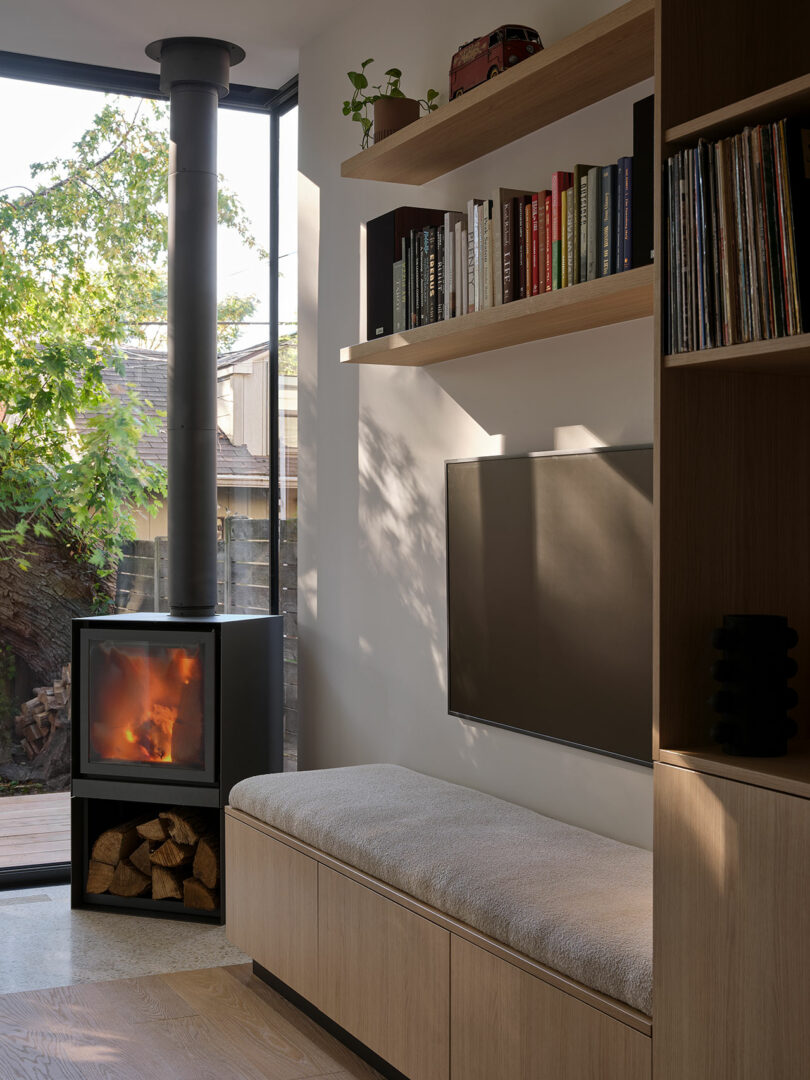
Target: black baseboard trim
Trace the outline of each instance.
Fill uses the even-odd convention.
[[[13,889],[70,883],[70,867],[69,863],[32,866],[0,868],[0,890]]]
[[[315,1022],[388,1080],[408,1080],[407,1076],[396,1069],[321,1011],[310,1002],[254,960],[252,966],[255,975]]]

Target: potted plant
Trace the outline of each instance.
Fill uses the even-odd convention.
[[[375,143],[417,119],[422,108],[426,112],[433,112],[437,107],[436,100],[440,94],[434,89],[429,89],[424,99],[412,99],[407,97],[400,87],[402,72],[397,68],[388,69],[385,73],[388,82],[370,86],[365,70],[373,61],[373,57],[363,61],[359,71],[351,71],[347,73],[353,88],[352,98],[343,102],[343,115],[350,115],[352,120],[362,125],[361,149],[367,149],[373,131]],[[373,119],[368,115],[373,107]]]

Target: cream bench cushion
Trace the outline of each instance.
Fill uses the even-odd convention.
[[[495,797],[393,765],[377,764],[250,777],[236,785],[230,793],[230,805],[388,884],[557,971],[651,1016],[652,1006],[652,853],[541,815]]]

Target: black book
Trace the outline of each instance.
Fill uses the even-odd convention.
[[[636,267],[651,264],[653,260],[654,137],[654,95],[633,103],[633,169],[632,212],[632,266]]]
[[[604,277],[613,274],[616,267],[614,263],[616,246],[615,234],[616,230],[616,215],[615,211],[617,166],[613,165],[602,166],[601,175],[601,199],[602,205],[601,228],[601,247],[600,276]]]
[[[779,125],[782,156],[786,165],[789,193],[786,209],[790,276],[797,316],[797,332],[804,333],[810,331],[810,120],[790,118]]]
[[[436,255],[436,281],[437,303],[437,320],[442,321],[446,318],[444,298],[445,300],[445,231],[443,227],[437,230],[436,241],[437,252]]]

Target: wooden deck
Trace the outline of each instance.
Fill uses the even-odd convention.
[[[50,794],[0,797],[0,869],[28,866],[36,866],[70,862],[70,796],[68,792]]]

